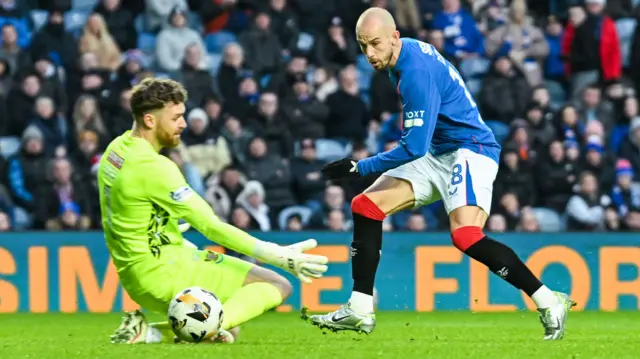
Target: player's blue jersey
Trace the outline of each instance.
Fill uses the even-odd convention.
[[[396,148],[358,162],[358,170],[363,175],[383,172],[424,156],[429,152],[436,156],[464,148],[489,157],[498,163],[501,149],[492,132],[483,121],[476,103],[457,70],[445,59],[437,51],[432,45],[411,38],[402,38],[402,48],[398,59],[393,69],[389,69],[389,76],[395,84],[402,101],[404,119],[403,134]]]

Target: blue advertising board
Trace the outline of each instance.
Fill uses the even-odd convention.
[[[107,312],[129,310],[138,307],[123,291],[105,245],[102,232],[68,233],[27,232],[0,234],[0,312]],[[508,311],[534,309],[531,301],[480,264],[467,258],[452,245],[448,233],[386,233],[384,239],[382,257],[376,281],[379,298],[378,310],[432,311],[437,310]],[[543,280],[551,289],[569,292],[578,303],[577,310],[637,310],[640,304],[640,236],[633,234],[609,233],[590,233],[534,234],[512,233],[495,236],[512,247]],[[278,233],[256,233],[262,239],[287,245],[306,238],[316,238],[320,245],[315,251],[330,257],[330,268],[324,277],[311,284],[302,284],[292,276],[286,274],[294,284],[294,294],[277,311],[295,311],[305,306],[314,311],[334,310],[349,297],[352,283],[349,251],[350,233],[308,232]],[[195,232],[187,232],[185,237],[201,248],[225,251]]]

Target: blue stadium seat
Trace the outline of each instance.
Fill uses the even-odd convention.
[[[72,0],[72,9],[74,10],[83,11],[87,11],[89,12],[93,10],[97,4],[99,0]]]
[[[47,21],[48,16],[48,12],[47,11],[39,10],[34,10],[30,12],[30,16],[33,23],[33,29],[34,31],[38,31]]]
[[[215,53],[219,54],[223,52],[224,47],[228,44],[237,42],[237,38],[233,33],[225,31],[219,31],[219,32],[207,34],[204,38],[204,42],[206,47],[207,52],[211,53]]]
[[[71,32],[75,34],[79,34],[82,30],[86,22],[90,12],[84,11],[78,11],[72,10],[64,14],[65,20],[65,25],[66,31]]]
[[[278,225],[280,230],[286,230],[287,222],[288,219],[293,216],[298,215],[300,216],[303,227],[307,224],[310,219],[312,212],[309,208],[302,206],[290,206],[281,211],[278,217]]]
[[[138,48],[144,52],[147,53],[154,53],[157,39],[156,35],[150,33],[140,32],[138,38]]]
[[[210,68],[210,73],[214,76],[216,76],[219,70],[222,60],[222,55],[214,53],[210,53],[206,55],[206,59],[209,70]]]

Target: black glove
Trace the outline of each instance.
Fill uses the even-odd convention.
[[[336,180],[352,178],[356,178],[360,176],[357,166],[357,161],[350,158],[344,158],[339,160],[329,163],[323,167],[321,171],[325,178],[332,180]]]

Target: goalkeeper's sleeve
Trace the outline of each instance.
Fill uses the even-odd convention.
[[[279,255],[278,252],[281,247],[271,243],[261,241],[241,230],[220,220],[206,201],[192,190],[177,166],[166,157],[162,157],[150,164],[148,171],[149,175],[145,179],[145,192],[152,201],[167,211],[173,217],[183,219],[207,238],[225,247],[268,263],[273,264]]]

